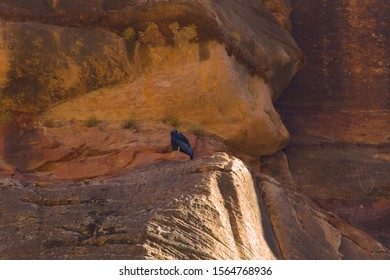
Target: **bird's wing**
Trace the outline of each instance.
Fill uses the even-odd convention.
[[[175,134],[175,138],[180,139],[178,140],[182,141],[187,144],[190,145],[189,140],[182,134],[178,132],[176,133]]]
[[[172,138],[171,141],[171,145],[173,150],[178,150],[179,145],[176,143],[175,139]]]
[[[177,145],[179,146],[181,151],[188,155],[192,156],[192,151],[190,145],[182,141],[178,140],[176,140]]]

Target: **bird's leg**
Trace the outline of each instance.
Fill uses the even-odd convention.
[[[177,151],[181,152],[180,151],[180,148],[179,146]]]

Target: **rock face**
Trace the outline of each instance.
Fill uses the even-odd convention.
[[[85,28],[62,27],[32,22],[11,22],[0,20],[0,31],[2,39],[1,51],[4,63],[1,72],[1,91],[0,96],[2,106],[11,109],[16,109],[28,112],[41,110],[51,104],[72,98],[77,95],[105,86],[118,83],[132,76],[133,71],[127,54],[127,50],[122,38],[114,33],[104,30]]]
[[[307,94],[299,102],[293,97],[301,94],[300,83],[278,104],[293,133],[292,145],[281,151],[287,145],[289,134],[273,104],[294,75],[303,65],[302,53],[290,35],[290,0],[239,1],[231,0],[136,1],[132,0],[74,0],[38,1],[32,6],[28,0],[0,1],[0,258],[9,259],[390,259],[388,249],[361,228],[385,243],[389,236],[384,228],[388,223],[388,112],[387,101],[374,105],[375,96],[389,97],[376,92],[370,100],[370,111],[362,111],[355,100],[349,108],[338,102],[354,95],[344,92],[347,84],[340,82],[336,88],[343,97],[336,100],[337,115],[328,97],[332,97],[331,78],[342,77],[328,55],[331,45],[327,36],[319,45],[326,52],[316,65],[308,55],[308,81],[317,82],[322,73],[328,78],[319,84],[320,102],[309,108],[323,108],[314,114],[305,110],[313,104]],[[358,24],[353,14],[366,15],[354,1],[325,1],[321,7],[303,0],[292,4],[308,22],[303,25],[310,29],[312,20],[317,24],[317,11],[328,11],[348,4],[348,25]],[[195,155],[194,160],[170,147],[169,131],[178,127],[189,139]],[[385,67],[377,59],[365,79],[376,91],[388,88],[371,81],[380,79],[386,83]],[[385,51],[380,31],[386,29],[379,19],[377,26],[365,21],[375,36],[377,49],[370,52],[373,56]],[[360,41],[351,35],[339,50],[357,50]],[[363,56],[353,60],[352,73],[361,75]],[[361,116],[375,132],[363,134],[360,127],[362,120]],[[343,52],[337,59],[355,58],[354,53]],[[305,51],[316,45],[309,38],[304,46]],[[353,90],[359,92],[359,79],[353,79]],[[315,37],[318,33],[300,31],[297,38],[304,34]],[[343,128],[351,128],[349,133],[342,133]],[[346,70],[349,61],[342,60]],[[330,124],[317,125],[329,119]],[[347,219],[351,225],[334,213]],[[339,37],[350,35],[340,32]]]
[[[154,162],[181,159],[188,159],[189,157],[179,152],[172,151],[169,136],[171,131],[165,124],[147,124],[131,123],[131,127],[126,128],[122,127],[127,124],[96,121],[96,125],[89,127],[86,123],[76,121],[65,123],[59,121],[48,123],[44,126],[37,125],[37,120],[31,120],[29,116],[19,114],[14,124],[8,126],[3,137],[4,163],[0,168],[3,172],[20,178],[29,177],[35,180],[54,181],[75,181],[105,176],[113,176],[124,169],[128,171],[143,165],[150,164]],[[191,143],[195,156],[199,157],[211,154],[217,151],[228,151],[229,149],[215,137],[199,136],[189,134],[188,137]]]
[[[28,1],[0,1],[0,58],[2,62],[0,70],[0,146],[0,170],[3,174],[30,173],[56,180],[86,179],[114,173],[130,165],[134,166],[170,158],[169,130],[178,125],[192,140],[198,156],[225,149],[218,148],[227,144],[230,150],[256,164],[261,154],[272,153],[286,145],[289,135],[272,103],[301,65],[301,53],[285,28],[290,6],[282,1],[248,2],[248,6],[234,1],[166,1],[43,1],[30,10]],[[142,133],[120,129],[124,122],[141,124]],[[95,120],[93,127],[82,127],[91,120]],[[214,135],[213,139],[195,135]]]
[[[277,257],[275,241],[270,245],[263,235],[262,220],[267,218],[258,209],[255,185],[251,174],[241,161],[222,154],[213,157],[189,161],[179,161],[156,164],[107,181],[44,186],[23,186],[16,182],[3,180],[1,185],[2,201],[2,213],[9,213],[2,217],[1,237],[3,245],[1,251],[2,258],[77,258],[182,259],[272,259]]]
[[[328,209],[336,212],[352,224],[368,231],[388,246],[390,238],[390,115],[389,77],[389,33],[388,14],[390,7],[388,1],[314,1],[298,0],[292,2],[294,12],[292,13],[293,35],[304,52],[307,60],[306,67],[298,74],[276,105],[291,135],[291,142],[286,150],[290,168],[298,189],[312,198]]]
[[[23,185],[16,180],[4,179],[0,182],[2,223],[0,229],[1,245],[1,257],[8,259],[239,259],[273,259],[282,257],[295,259],[348,258],[368,259],[389,257],[383,247],[371,237],[319,209],[305,197],[283,187],[274,180],[264,176],[258,181],[241,161],[226,154],[222,153],[192,161],[173,161],[142,168],[127,174],[121,174],[114,179],[55,185],[31,184]]]
[[[352,226],[341,219],[337,216],[318,207],[315,203],[305,196],[288,187],[284,186],[271,177],[263,176],[261,182],[264,203],[270,218],[271,224],[278,242],[280,250],[284,259],[388,259],[390,256],[388,251],[382,244],[366,233]]]
[[[272,100],[281,93],[302,63],[302,54],[285,28],[289,9],[284,1],[216,1],[100,1],[43,1],[33,9],[29,9],[29,1],[0,1],[1,35],[2,41],[0,58],[7,62],[1,71],[1,104],[4,110],[21,110],[25,112],[47,111],[41,118],[60,120],[84,120],[92,115],[103,120],[161,120],[172,118],[200,126],[207,132],[222,138],[239,153],[254,156],[274,152],[287,144],[288,134],[272,104]],[[66,102],[59,106],[50,107],[60,102]]]

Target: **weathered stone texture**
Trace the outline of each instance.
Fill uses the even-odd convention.
[[[382,245],[367,234],[349,225],[340,219],[318,208],[307,197],[281,185],[273,179],[263,174],[257,179],[240,160],[223,153],[190,161],[174,161],[161,163],[120,174],[113,179],[84,181],[76,183],[48,184],[43,182],[22,184],[14,179],[0,179],[0,206],[2,222],[0,228],[0,257],[7,259],[273,259],[277,258],[298,259],[380,259],[389,258],[388,252]]]
[[[386,44],[388,3],[384,1],[360,1],[217,0],[150,1],[132,0],[58,0],[52,1],[0,0],[0,258],[11,259],[389,259],[388,243],[389,203],[389,134],[388,55]],[[304,63],[302,53],[290,34],[291,26],[289,17],[293,7],[294,34],[307,55],[307,66],[283,98],[279,99],[279,109],[293,135],[291,145],[286,148],[289,134],[273,104]],[[175,126],[189,138],[195,155],[195,161],[170,147],[169,132]],[[339,218],[335,213],[348,220],[352,225]]]
[[[214,156],[192,161],[176,161],[157,164],[105,181],[87,181],[76,183],[53,185],[24,185],[10,179],[1,179],[1,204],[2,222],[0,232],[2,258],[17,259],[85,259],[116,259],[120,258],[135,259],[271,259],[279,257],[274,239],[266,240],[264,234],[272,229],[264,226],[266,217],[259,209],[255,185],[251,174],[241,161],[223,154],[218,154]]]
[[[368,234],[352,226],[335,215],[320,208],[307,197],[304,195],[295,191],[289,187],[283,186],[272,178],[267,176],[262,176],[261,186],[262,184],[263,197],[283,258],[288,259],[386,259],[390,257],[388,250],[383,245]]]
[[[32,9],[28,9],[29,1],[0,1],[0,29],[2,40],[0,51],[0,59],[5,62],[0,71],[0,103],[2,107],[0,115],[12,110],[31,112],[51,111],[41,117],[59,120],[85,120],[93,114],[98,118],[110,121],[114,119],[161,120],[173,117],[200,126],[207,132],[222,138],[239,153],[252,156],[272,153],[285,146],[288,140],[288,133],[271,103],[288,84],[295,73],[302,65],[302,54],[287,30],[285,30],[273,12],[288,17],[288,9],[284,1],[267,1],[267,6],[261,1],[216,1],[209,1],[43,1]],[[61,106],[52,106],[62,102]],[[270,12],[268,5],[273,7]]]
[[[297,0],[292,2],[293,11],[291,18],[294,27],[292,33],[305,54],[307,62],[305,67],[294,79],[289,87],[277,103],[277,107],[291,135],[291,141],[286,151],[292,175],[299,190],[320,202],[322,206],[338,213],[354,225],[366,230],[389,246],[390,194],[390,113],[389,76],[389,30],[388,17],[390,9],[389,1],[379,0],[365,1],[333,0],[321,1]]]

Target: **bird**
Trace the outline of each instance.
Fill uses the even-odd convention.
[[[193,159],[193,152],[190,146],[190,144],[187,138],[181,133],[176,130],[178,129],[173,129],[171,132],[171,145],[173,150],[179,151],[188,155],[189,155],[191,160]]]

